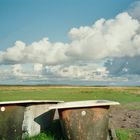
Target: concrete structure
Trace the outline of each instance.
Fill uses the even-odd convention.
[[[86,101],[80,101],[70,102],[60,103],[56,105],[53,105],[48,108],[53,109],[58,109],[60,117],[63,130],[63,132],[65,140],[107,140],[108,133],[109,109],[110,105],[120,105],[118,104],[120,103],[111,101],[103,100],[90,100]]]
[[[16,138],[22,139],[26,138],[28,136],[30,137],[36,135],[40,133],[40,131],[46,131],[52,121],[54,116],[55,110],[50,110],[50,106],[59,102],[63,102],[62,101],[50,100],[25,100],[23,101],[16,101],[0,102],[0,139],[13,140],[18,139]]]

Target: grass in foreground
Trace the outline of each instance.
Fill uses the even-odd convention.
[[[46,133],[40,133],[40,134],[31,138],[24,139],[27,140],[54,140],[53,136],[45,134]]]
[[[136,137],[135,134],[135,133],[139,133],[140,135],[140,129],[137,130],[133,129],[116,129],[116,133],[118,140],[135,140],[133,139],[137,140],[140,139]],[[46,133],[42,133],[34,137],[26,139],[27,140],[55,140],[55,138],[53,136],[49,135],[46,134]],[[62,138],[59,140],[64,140]]]
[[[133,139],[138,140],[139,138],[139,136],[136,136],[135,133],[139,134],[140,136],[140,129],[116,129],[116,133],[118,140],[135,140]],[[31,138],[25,139],[28,140],[55,140],[55,138],[53,136],[45,134],[46,133],[42,133],[37,136]],[[63,140],[62,137],[61,140]]]
[[[118,140],[131,140],[132,136],[132,134],[128,131],[120,129],[117,129],[116,132],[116,134],[118,138]]]
[[[140,138],[140,128],[137,128],[133,129],[116,129],[116,134],[118,138],[118,140],[139,140]]]
[[[100,99],[117,101],[121,103],[122,104],[127,105],[127,103],[136,102],[140,102],[140,87],[122,87],[124,88],[118,87],[86,87],[65,87],[56,87],[38,86],[0,86],[0,101],[20,100],[62,100],[67,101],[86,100],[96,100]],[[118,138],[118,140],[132,140],[133,134],[133,132],[131,131],[124,130],[120,129],[116,130],[116,131]],[[55,139],[51,136],[41,133],[41,134],[35,137],[28,139],[29,140],[53,140]],[[136,106],[132,108],[132,107],[129,109],[140,109],[138,106]]]

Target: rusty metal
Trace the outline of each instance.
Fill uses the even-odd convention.
[[[105,140],[107,139],[108,123],[108,111],[109,107],[107,106],[105,107],[101,107],[85,108],[81,108],[69,109],[59,110],[60,116],[61,117],[63,121],[62,123],[65,133],[64,131],[65,136],[64,136],[66,140]]]
[[[16,140],[17,138],[22,139],[22,124],[24,117],[24,108],[26,107],[14,105],[10,106],[8,105],[4,105],[6,106],[0,106],[1,109],[0,114],[0,139],[3,140]]]
[[[83,101],[71,102],[61,103],[57,105],[53,106],[50,107],[58,109],[60,118],[61,120],[61,124],[63,129],[64,139],[67,140],[107,140],[108,132],[109,110],[110,105],[116,105],[120,103],[110,101],[102,100],[93,100],[89,101]]]
[[[61,101],[57,101],[49,100],[43,101],[35,101],[30,100],[26,101],[16,101],[4,102],[0,102],[0,140],[14,140],[19,139],[19,140],[36,135],[40,133],[41,131],[45,131],[49,126],[54,116],[55,110],[51,110],[50,111],[49,106],[53,104],[56,104]]]

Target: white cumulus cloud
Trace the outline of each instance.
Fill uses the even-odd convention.
[[[56,43],[52,43],[48,41],[48,38],[44,38],[38,42],[34,42],[30,45],[25,45],[25,43],[21,41],[17,41],[13,47],[9,48],[4,52],[0,52],[0,63],[5,64],[9,64],[26,63],[40,63],[44,64],[53,65],[64,62],[68,59],[66,55],[65,54],[65,50],[66,50],[68,45],[63,43],[58,42]]]
[[[13,47],[9,48],[4,52],[0,52],[0,63],[6,64],[27,63],[37,63],[49,65],[55,65],[79,59],[82,60],[87,59],[94,60],[107,58],[114,57],[119,57],[140,55],[140,24],[138,20],[132,18],[128,13],[125,12],[118,15],[113,19],[105,20],[106,19],[101,19],[97,21],[91,26],[87,26],[78,28],[74,28],[70,30],[69,34],[71,39],[72,39],[70,43],[68,44],[61,42],[52,43],[47,39],[49,38],[44,38],[38,42],[34,42],[30,45],[26,45],[25,43],[21,41],[17,41]]]
[[[96,21],[93,25],[89,26],[82,26],[78,28],[73,28],[69,31],[69,35],[71,39],[70,43],[57,42],[53,43],[49,41],[47,37],[37,42],[34,42],[29,45],[21,41],[16,41],[14,46],[8,48],[4,51],[0,51],[0,65],[11,65],[10,71],[0,70],[0,79],[4,78],[3,74],[8,76],[11,72],[11,78],[14,77],[25,80],[31,79],[35,80],[40,79],[46,80],[58,78],[59,79],[72,79],[100,81],[105,81],[115,79],[121,79],[120,76],[125,75],[122,79],[129,80],[130,76],[128,75],[140,75],[138,68],[134,69],[140,59],[140,24],[139,19],[137,20],[138,16],[134,16],[139,10],[139,2],[129,13],[125,12],[118,14],[115,18],[111,19],[100,19]],[[28,70],[23,65],[30,64],[33,66],[32,69]]]
[[[132,56],[139,55],[140,53],[140,48],[139,44],[140,38],[139,39],[140,33],[139,35],[140,27],[140,23],[136,20],[131,17],[128,13],[122,13],[118,15],[117,15],[115,19],[108,19],[110,20],[101,19],[97,21],[90,27],[80,27],[79,29],[73,28],[69,33],[71,37],[73,40],[71,44],[70,45],[68,52],[69,55],[77,58],[86,59],[103,59],[109,57],[115,57]]]
[[[140,13],[139,15],[140,11],[140,1],[137,1],[132,4],[131,5],[130,9],[128,11],[131,16],[139,20],[140,20]]]

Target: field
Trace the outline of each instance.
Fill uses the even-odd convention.
[[[77,87],[57,86],[0,86],[0,101],[21,100],[62,100],[67,101],[88,100],[95,100],[100,99],[118,101],[121,105],[113,107],[111,107],[111,110],[110,117],[116,129],[117,134],[119,138],[119,140],[136,140],[140,139],[140,87]]]

